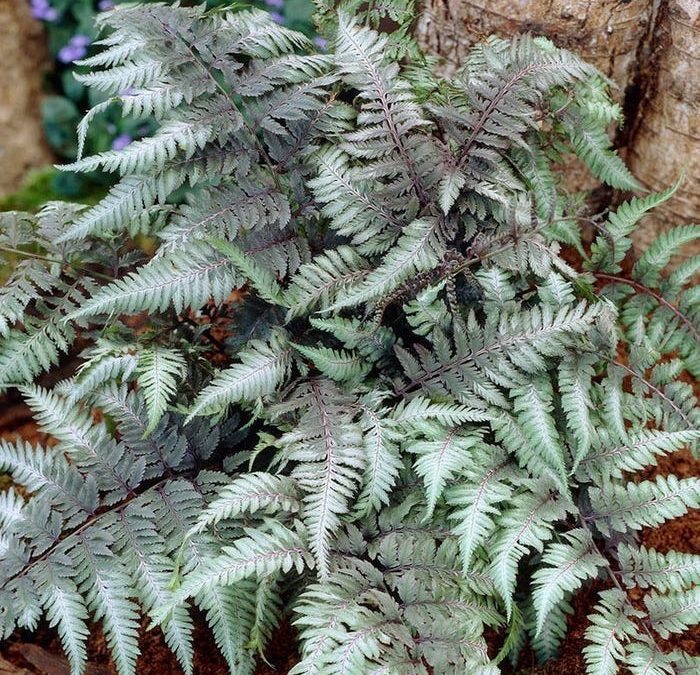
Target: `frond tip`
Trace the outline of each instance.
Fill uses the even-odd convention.
[[[140,352],[137,368],[137,380],[146,401],[148,412],[149,422],[147,433],[151,432],[159,422],[173,397],[186,369],[186,365],[182,354],[175,350],[154,347]]]
[[[221,414],[232,404],[242,402],[253,402],[262,396],[272,394],[287,377],[291,363],[291,355],[292,347],[286,344],[285,334],[281,332],[273,335],[268,342],[253,341],[239,353],[240,363],[220,372],[214,379],[197,397],[189,413],[189,419],[202,414]]]

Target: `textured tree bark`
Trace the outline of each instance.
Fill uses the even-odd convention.
[[[39,112],[42,76],[47,64],[45,38],[41,24],[31,17],[29,4],[23,0],[0,0],[0,195],[18,188],[28,170],[51,163],[53,158],[44,141]]]
[[[700,209],[700,12],[699,0],[423,0],[416,27],[417,38],[425,50],[442,57],[445,73],[453,72],[472,44],[490,34],[509,36],[522,31],[545,35],[560,46],[568,48],[594,64],[619,85],[613,95],[625,106],[626,126],[616,132],[615,142],[628,159],[636,176],[650,190],[660,190],[672,185],[685,167],[686,179],[674,198],[644,221],[637,232],[637,242],[641,244],[653,239],[661,228],[697,218]],[[579,172],[567,169],[567,185],[590,190],[594,185]]]
[[[665,189],[684,172],[685,178],[676,196],[654,212],[654,220],[636,232],[636,240],[639,245],[647,244],[653,237],[657,228],[700,220],[700,3],[696,0],[669,0],[662,8],[654,35],[654,50],[649,66],[643,98],[631,125],[631,131],[628,143],[628,158],[632,171],[644,186],[653,191]]]
[[[578,53],[615,81],[620,87],[618,97],[636,76],[639,48],[646,39],[654,13],[653,0],[523,0],[426,0],[422,7],[416,28],[418,37],[425,49],[444,57],[448,71],[454,69],[474,42],[490,34],[508,36],[522,31],[548,36],[560,46]]]

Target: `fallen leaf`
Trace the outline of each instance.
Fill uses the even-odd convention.
[[[70,675],[71,671],[67,659],[61,655],[53,653],[35,644],[23,643],[19,643],[16,647],[16,651],[18,651],[26,661],[30,663],[41,675]]]

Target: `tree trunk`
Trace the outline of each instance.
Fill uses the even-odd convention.
[[[633,81],[636,74],[637,51],[649,32],[653,11],[653,0],[504,0],[426,0],[421,10],[417,26],[418,37],[424,47],[446,59],[448,72],[457,66],[473,43],[491,34],[506,36],[519,32],[529,32],[550,37],[557,44],[581,55],[620,85],[620,93]]]
[[[686,177],[676,196],[654,212],[656,225],[661,227],[686,223],[694,219],[698,220],[700,212],[700,3],[696,0],[671,0],[663,5],[654,35],[654,48],[645,77],[646,86],[635,118],[630,121],[631,128],[627,156],[632,171],[644,186],[653,191],[663,190],[678,179],[683,171]],[[638,231],[637,242],[641,245],[649,243],[654,234],[654,228],[650,227]]]
[[[417,37],[424,50],[442,57],[445,73],[453,72],[473,43],[491,34],[508,36],[522,31],[547,36],[560,46],[568,48],[595,65],[619,85],[613,94],[625,109],[626,125],[615,133],[615,143],[627,158],[635,175],[649,190],[661,190],[671,185],[685,171],[685,180],[672,200],[646,218],[635,235],[638,245],[648,244],[664,227],[685,222],[698,215],[700,204],[700,5],[697,0],[423,0],[416,28]],[[594,185],[574,169],[572,178],[578,189],[591,189]]]
[[[42,73],[47,65],[45,38],[42,25],[31,17],[29,3],[22,0],[0,0],[0,195],[8,193],[18,188],[28,170],[51,163],[53,158],[45,143],[40,121],[40,109]]]

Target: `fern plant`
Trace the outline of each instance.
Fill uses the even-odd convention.
[[[690,285],[698,258],[663,272],[674,251],[700,235],[698,227],[682,227],[662,237],[623,275],[630,233],[641,216],[673,193],[634,197],[609,214],[594,217],[560,186],[555,165],[572,150],[608,185],[629,191],[639,186],[609,145],[603,129],[619,116],[594,68],[542,38],[491,39],[476,47],[453,80],[440,80],[409,38],[411,10],[403,1],[320,9],[332,43],[328,53],[315,54],[307,39],[253,10],[234,13],[161,5],[123,6],[99,19],[109,30],[100,54],[85,60],[87,84],[119,101],[126,115],[155,115],[159,131],[124,148],[80,159],[66,170],[115,172],[119,181],[92,209],[50,203],[37,215],[3,214],[2,251],[19,263],[0,294],[0,386],[20,388],[41,427],[57,440],[51,447],[1,442],[0,465],[14,480],[1,501],[0,625],[6,637],[18,626],[33,629],[43,615],[57,629],[74,674],[84,670],[89,619],[101,621],[119,673],[135,674],[141,613],[162,629],[185,674],[193,672],[192,604],[201,609],[233,674],[250,673],[282,614],[289,614],[299,633],[301,658],[292,673],[497,673],[528,644],[543,662],[554,657],[565,633],[573,593],[595,579],[603,587],[586,632],[585,660],[590,673],[696,673],[697,657],[658,643],[698,621],[698,556],[646,548],[639,533],[700,506],[700,480],[666,475],[643,481],[636,476],[662,455],[697,445],[699,412],[688,377],[698,373],[698,294]],[[49,390],[41,375],[57,368],[66,352],[79,361],[77,369]],[[402,23],[397,32],[382,33],[383,17]],[[502,635],[500,650],[488,646],[485,631]],[[562,256],[562,244],[577,252],[576,266]]]

